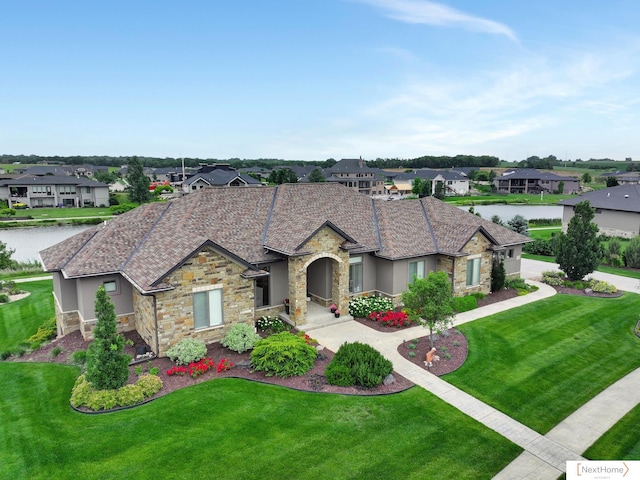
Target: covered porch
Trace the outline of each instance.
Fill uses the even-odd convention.
[[[306,332],[312,330],[353,320],[353,316],[343,313],[337,318],[335,316],[328,308],[321,305],[310,300],[306,300],[306,314],[302,321],[295,322],[291,315],[284,312],[279,314],[280,318],[294,327],[298,327]]]

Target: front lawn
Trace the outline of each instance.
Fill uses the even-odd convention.
[[[400,394],[374,397],[345,396],[302,392],[236,379],[218,379],[180,390],[141,407],[103,415],[86,415],[75,412],[68,406],[70,391],[80,370],[69,366],[0,362],[0,383],[4,386],[0,399],[0,478],[27,478],[36,480],[133,478],[138,479],[183,478],[263,479],[267,478],[308,479],[344,478],[357,479],[491,478],[523,450],[422,389],[415,387]]]
[[[559,294],[551,298],[458,326],[467,337],[469,345],[469,355],[465,364],[457,371],[445,376],[444,379],[541,433],[545,433],[599,392],[640,365],[640,340],[632,332],[637,321],[640,296],[628,292],[618,298],[595,298]]]
[[[31,292],[29,297],[10,303],[0,305],[0,352],[11,350],[34,334],[43,322],[55,315],[52,292],[53,284],[52,279],[18,284],[18,288]]]
[[[640,437],[638,434],[638,426],[640,423],[640,405],[638,405],[620,420],[583,454],[587,458],[597,460],[640,460]]]

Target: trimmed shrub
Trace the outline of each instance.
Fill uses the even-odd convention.
[[[29,337],[28,341],[34,350],[38,348],[43,344],[56,337],[57,333],[56,319],[55,317],[51,317],[38,327],[37,332],[30,337]]]
[[[8,295],[6,294],[0,294],[0,303],[8,303],[9,301],[10,300]]]
[[[118,389],[114,390],[96,390],[92,392],[86,405],[89,408],[93,410],[109,410],[115,408],[118,404]]]
[[[353,386],[355,382],[350,368],[344,365],[335,362],[331,362],[325,370],[325,375],[327,383],[338,386]]]
[[[54,358],[58,356],[59,354],[63,352],[63,351],[62,347],[58,346],[57,346],[52,349],[51,354],[52,358]]]
[[[167,356],[178,365],[188,365],[193,362],[195,362],[205,357],[207,353],[206,345],[201,341],[194,339],[187,338],[182,340],[177,344],[167,350]]]
[[[116,404],[121,407],[134,405],[142,402],[145,398],[142,389],[139,385],[135,384],[129,384],[125,385],[117,390],[116,400]]]
[[[161,379],[156,375],[151,374],[147,375],[141,375],[137,381],[135,385],[139,386],[145,398],[148,398],[152,396],[162,389],[163,383]]]
[[[5,360],[10,357],[11,357],[12,353],[10,350],[8,350],[0,352],[0,360]]]
[[[477,308],[477,298],[472,295],[467,295],[462,297],[453,297],[453,307],[455,311],[459,313],[469,311]]]
[[[563,272],[557,271],[543,271],[542,274],[542,282],[552,286],[560,286],[564,285],[565,281],[565,277]]]
[[[594,279],[589,280],[589,286],[594,292],[603,293],[617,293],[617,288],[613,285],[605,281]]]
[[[239,323],[232,326],[230,330],[220,342],[221,345],[233,351],[240,353],[253,349],[256,342],[262,338],[255,332],[253,327],[244,323]]]
[[[530,254],[546,256],[555,256],[554,248],[554,244],[553,240],[537,239],[532,242],[526,244],[523,248],[523,252]]]
[[[368,297],[357,297],[350,300],[349,305],[349,314],[356,318],[367,318],[371,312],[384,312],[395,309],[393,303],[389,298],[378,296],[370,296]]]
[[[307,344],[304,338],[292,334],[288,332],[282,332],[258,341],[255,345],[251,353],[251,360],[253,368],[258,371],[264,371],[266,376],[277,376],[284,378],[295,376],[302,375],[313,368],[317,353],[315,348]]]
[[[77,407],[87,405],[93,390],[91,383],[87,381],[84,375],[80,375],[77,379],[72,390],[72,393],[70,401],[73,406]]]
[[[392,372],[393,368],[392,363],[381,355],[377,350],[370,346],[359,342],[350,343],[344,342],[334,356],[333,360],[325,370],[325,375],[330,384],[329,376],[342,382],[346,382],[346,370],[340,369],[334,365],[340,365],[349,370],[352,383],[367,388],[372,388],[381,384],[386,376]]]

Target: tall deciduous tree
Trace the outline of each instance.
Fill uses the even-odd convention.
[[[438,272],[430,272],[426,278],[415,278],[408,286],[408,290],[402,293],[402,300],[409,317],[429,329],[431,346],[434,347],[433,331],[448,329],[451,325],[454,314],[452,288],[448,275],[443,271]]]
[[[413,180],[412,189],[412,193],[420,197],[431,196],[431,183],[430,179],[422,179],[417,177]]]
[[[594,210],[590,205],[589,201],[584,201],[575,205],[574,214],[568,225],[566,234],[560,234],[556,244],[556,261],[561,269],[570,280],[580,280],[597,268],[603,256],[603,248],[597,235],[599,229],[597,225],[591,222],[594,217]]]
[[[144,173],[142,164],[138,158],[134,156],[129,161],[127,168],[127,180],[130,186],[129,198],[131,202],[141,204],[150,201],[151,195],[149,188],[150,182],[149,178]]]
[[[94,339],[88,349],[86,379],[93,384],[94,388],[102,390],[120,388],[127,382],[129,375],[128,365],[131,358],[124,353],[124,338],[117,333],[117,328],[115,308],[103,286],[100,286],[96,292],[95,311],[97,321],[94,331]]]

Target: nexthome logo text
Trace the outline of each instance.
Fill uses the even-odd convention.
[[[598,480],[635,479],[640,478],[635,475],[640,474],[640,461],[567,461],[566,476],[567,480]]]

